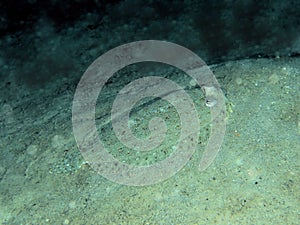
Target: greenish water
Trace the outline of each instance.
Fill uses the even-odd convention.
[[[135,187],[116,184],[100,176],[85,161],[77,147],[72,131],[71,110],[73,97],[77,81],[66,79],[58,80],[42,89],[34,90],[15,80],[13,75],[6,76],[1,84],[0,94],[1,100],[1,117],[0,212],[0,220],[2,224],[298,224],[300,220],[299,215],[300,174],[299,166],[300,132],[300,60],[296,58],[279,58],[235,61],[211,66],[226,96],[227,116],[227,127],[224,142],[214,163],[205,171],[199,173],[198,164],[209,136],[210,124],[209,110],[204,103],[204,97],[200,89],[190,85],[190,79],[177,71],[164,72],[160,74],[182,85],[194,101],[200,118],[200,133],[199,142],[195,153],[185,167],[168,180],[151,186]],[[131,115],[131,127],[136,135],[145,138],[148,134],[147,125],[152,116],[161,116],[166,122],[169,129],[165,140],[162,145],[150,153],[133,153],[116,139],[110,124],[109,109],[117,91],[132,79],[145,75],[128,69],[107,86],[99,97],[96,110],[97,126],[100,136],[111,153],[121,161],[138,165],[150,164],[163,159],[171,154],[179,134],[180,120],[174,109],[166,102],[150,98],[139,103]]]

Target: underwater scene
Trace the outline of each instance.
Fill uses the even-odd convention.
[[[102,0],[50,1],[20,0],[0,3],[0,224],[121,224],[140,225],[249,224],[300,224],[300,6],[298,1],[228,1],[187,0],[181,1]]]

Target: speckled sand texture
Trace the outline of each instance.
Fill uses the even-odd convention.
[[[209,134],[209,112],[204,103],[204,97],[200,89],[190,85],[190,80],[185,78],[179,73],[162,73],[166,77],[171,78],[184,87],[194,100],[200,117],[201,125],[199,144],[196,152],[185,168],[168,180],[153,186],[139,187],[122,186],[106,180],[93,171],[84,161],[77,147],[72,133],[71,118],[71,108],[73,96],[77,82],[67,78],[53,82],[42,89],[34,89],[15,79],[13,73],[2,78],[0,92],[1,128],[0,155],[0,223],[5,224],[235,224],[298,224],[300,220],[299,213],[300,176],[299,169],[300,135],[300,58],[265,59],[233,61],[211,67],[226,94],[227,116],[227,128],[224,142],[214,163],[206,171],[199,173],[198,164]],[[136,155],[130,155],[128,149],[120,148],[120,144],[116,143],[109,126],[108,112],[109,104],[115,93],[114,88],[121,88],[126,79],[120,80],[116,78],[115,82],[107,87],[99,102],[97,109],[98,121],[98,129],[103,128],[101,135],[111,150],[119,159],[134,163],[147,163],[164,158],[172,151],[172,141],[176,141],[178,118],[170,108],[170,113],[166,113],[167,105],[159,101],[152,102],[135,110],[132,116],[132,125],[137,135],[148,135],[140,128],[147,127],[147,121],[151,115],[163,115],[170,127],[169,139],[148,159],[136,160]],[[134,73],[128,69],[123,75]]]

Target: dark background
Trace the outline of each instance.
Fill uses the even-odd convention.
[[[223,1],[199,1],[187,0],[183,1],[133,0],[118,1],[92,0],[68,0],[64,1],[52,0],[48,1],[28,0],[10,1],[0,1],[0,57],[13,64],[24,74],[20,77],[33,82],[42,82],[53,76],[58,76],[60,70],[76,70],[74,58],[83,63],[84,69],[97,57],[113,47],[132,41],[151,39],[166,40],[180,44],[194,51],[209,64],[247,58],[270,57],[297,57],[300,53],[300,4],[298,0],[284,1],[280,0],[268,1],[257,1],[253,0],[235,1],[231,0]],[[58,40],[57,36],[61,36],[60,41],[57,45],[62,47],[49,51],[44,45],[49,42]],[[103,46],[93,55],[88,55],[89,50],[100,44]],[[23,63],[27,59],[37,64],[24,68]],[[43,75],[31,76],[48,70],[47,77]],[[88,38],[94,38],[95,43],[87,42]],[[45,62],[49,64],[48,68],[38,68],[47,66]],[[71,37],[67,40],[63,41],[67,36]],[[66,55],[62,59],[61,55]],[[85,63],[84,58],[88,58]]]

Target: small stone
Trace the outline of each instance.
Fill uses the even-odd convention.
[[[60,135],[55,135],[54,137],[53,135],[52,142],[52,147],[55,148],[61,148],[65,145],[65,141],[63,137]]]
[[[240,78],[236,78],[235,82],[237,83],[235,84],[241,85],[243,82],[244,81]]]
[[[198,83],[195,81],[197,80],[191,79],[189,83],[191,87],[193,87],[197,86]]]
[[[35,155],[38,149],[36,145],[30,145],[29,147],[28,145],[27,151],[26,149],[27,154],[31,156]]]
[[[70,204],[68,205],[70,209],[75,209],[76,207],[76,201],[72,201],[68,203]]]
[[[277,84],[279,80],[279,76],[275,74],[272,74],[269,78],[269,82],[272,84]]]

